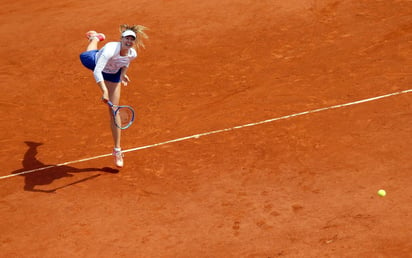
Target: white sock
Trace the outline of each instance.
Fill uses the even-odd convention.
[[[121,151],[121,148],[116,148],[115,146],[114,151],[118,152]]]

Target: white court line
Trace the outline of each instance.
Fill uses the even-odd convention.
[[[159,143],[144,146],[123,150],[123,152],[131,152],[163,145],[200,137],[215,134],[244,128],[263,124],[285,119],[319,112],[334,109],[350,106],[394,96],[412,92],[412,89],[406,90],[388,94],[370,98],[352,102],[348,103],[331,106],[302,112],[284,116],[270,119],[258,122],[227,128],[189,136],[175,139]],[[0,177],[0,180],[21,175],[35,172],[52,168],[57,167],[64,166],[69,164],[78,163],[110,156],[112,155],[111,153],[72,161],[71,161],[49,166],[26,171],[21,172]]]

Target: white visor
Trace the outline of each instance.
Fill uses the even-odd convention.
[[[136,37],[136,35],[134,31],[130,30],[127,30],[122,33],[122,37],[133,36],[135,39]]]

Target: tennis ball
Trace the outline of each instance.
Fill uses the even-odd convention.
[[[377,193],[378,195],[383,197],[386,196],[386,191],[382,189],[380,189]]]

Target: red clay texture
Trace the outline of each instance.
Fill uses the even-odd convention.
[[[289,0],[258,1],[252,0],[198,1],[188,0],[86,1],[74,0],[52,1],[20,1],[2,0],[0,11],[1,95],[0,143],[0,249],[1,257],[294,257],[412,257],[412,190],[411,186],[412,94],[408,92],[362,103],[295,116],[290,115],[403,91],[411,89],[412,2],[404,0]],[[122,146],[126,151],[124,169],[116,170],[111,156],[92,158],[111,153],[112,143],[107,108],[100,100],[100,92],[90,71],[80,65],[79,54],[86,49],[85,31],[94,30],[106,34],[106,42],[119,40],[119,25],[125,23],[147,25],[150,39],[127,71],[132,82],[122,89],[121,103],[134,106],[137,118],[135,124],[123,131]],[[291,117],[241,128],[235,127],[285,116]],[[214,133],[158,145],[171,140],[218,130]],[[377,196],[378,189],[386,189],[386,197]]]

